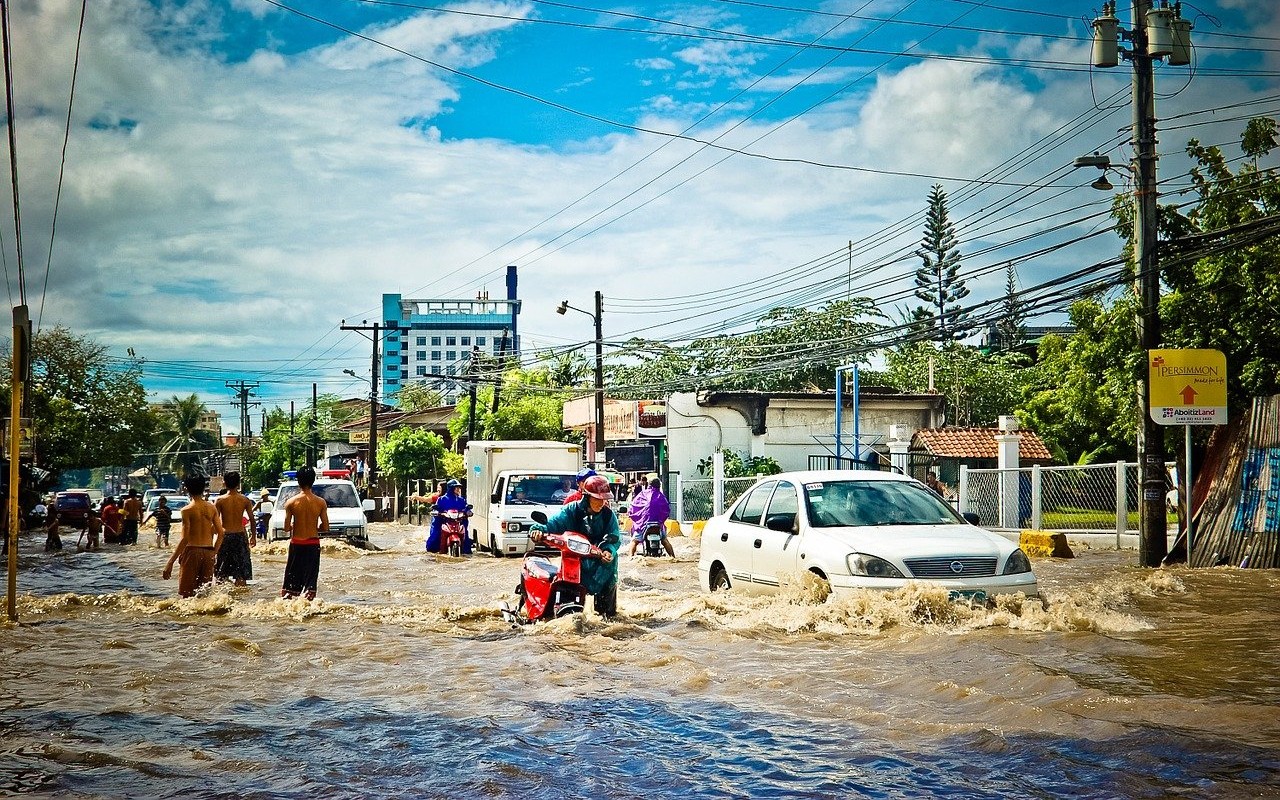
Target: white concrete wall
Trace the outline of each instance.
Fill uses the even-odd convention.
[[[685,479],[700,478],[697,467],[699,461],[708,457],[718,449],[728,449],[742,452],[750,450],[752,437],[745,419],[733,409],[701,407],[696,403],[696,393],[677,393],[669,396],[667,405],[668,423],[668,455],[670,470],[680,472]]]

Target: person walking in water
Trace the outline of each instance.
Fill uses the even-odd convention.
[[[284,504],[283,530],[290,540],[281,594],[282,599],[303,596],[309,601],[315,598],[317,589],[320,555],[319,533],[329,529],[326,501],[315,494],[312,489],[316,475],[314,468],[307,466],[298,470],[296,477],[300,492]]]
[[[172,508],[169,507],[166,495],[160,495],[157,499],[156,508],[143,520],[143,524],[150,519],[154,519],[156,523],[156,548],[169,548],[169,538],[172,520]]]
[[[201,475],[192,475],[184,479],[183,483],[192,500],[181,512],[182,535],[164,569],[162,577],[169,580],[175,562],[180,564],[178,591],[180,597],[192,597],[203,584],[212,583],[217,549],[222,537],[221,521],[214,506],[202,497],[208,479]]]
[[[232,579],[236,586],[245,586],[252,577],[251,548],[256,545],[256,537],[251,536],[246,528],[246,520],[252,520],[254,503],[240,491],[241,477],[238,471],[224,473],[223,479],[228,493],[219,496],[215,502],[223,529],[223,535],[216,555],[215,577],[218,581]]]
[[[138,530],[142,516],[142,504],[135,489],[129,489],[127,498],[123,503],[123,516],[121,532],[121,543],[125,545],[133,545],[137,543],[138,537]]]

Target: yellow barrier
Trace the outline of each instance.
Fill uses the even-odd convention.
[[[1028,557],[1040,557],[1073,558],[1074,554],[1068,544],[1065,534],[1038,530],[1022,530],[1019,539],[1019,545]]]
[[[666,530],[669,537],[674,536],[682,536],[682,531],[680,525],[676,520],[668,519],[665,524]]]
[[[696,520],[691,523],[691,539],[700,540],[706,521],[704,520]]]

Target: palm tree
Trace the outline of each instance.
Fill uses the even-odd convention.
[[[165,430],[164,434],[169,440],[160,448],[160,459],[166,470],[174,473],[181,479],[190,474],[203,474],[203,452],[213,448],[217,443],[213,434],[198,427],[202,416],[207,409],[194,393],[186,397],[174,396],[162,409]]]

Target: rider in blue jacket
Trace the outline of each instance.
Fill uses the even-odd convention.
[[[583,496],[579,501],[565,505],[544,524],[534,523],[532,537],[534,542],[540,541],[544,532],[560,534],[572,531],[583,534],[592,543],[604,551],[604,558],[584,558],[581,563],[581,578],[584,589],[596,598],[596,610],[602,617],[611,617],[617,612],[618,550],[621,544],[620,530],[617,517],[608,504],[612,496],[608,481],[602,476],[592,476],[584,481],[581,488]]]
[[[436,512],[459,511],[469,516],[471,507],[463,496],[461,483],[455,479],[449,481],[446,485],[445,491],[436,502],[434,508]],[[426,551],[431,552],[439,552],[441,535],[441,517],[433,514],[430,530],[426,543]],[[464,517],[462,521],[464,534],[461,542],[462,554],[471,555],[471,540],[469,534],[468,521]]]

